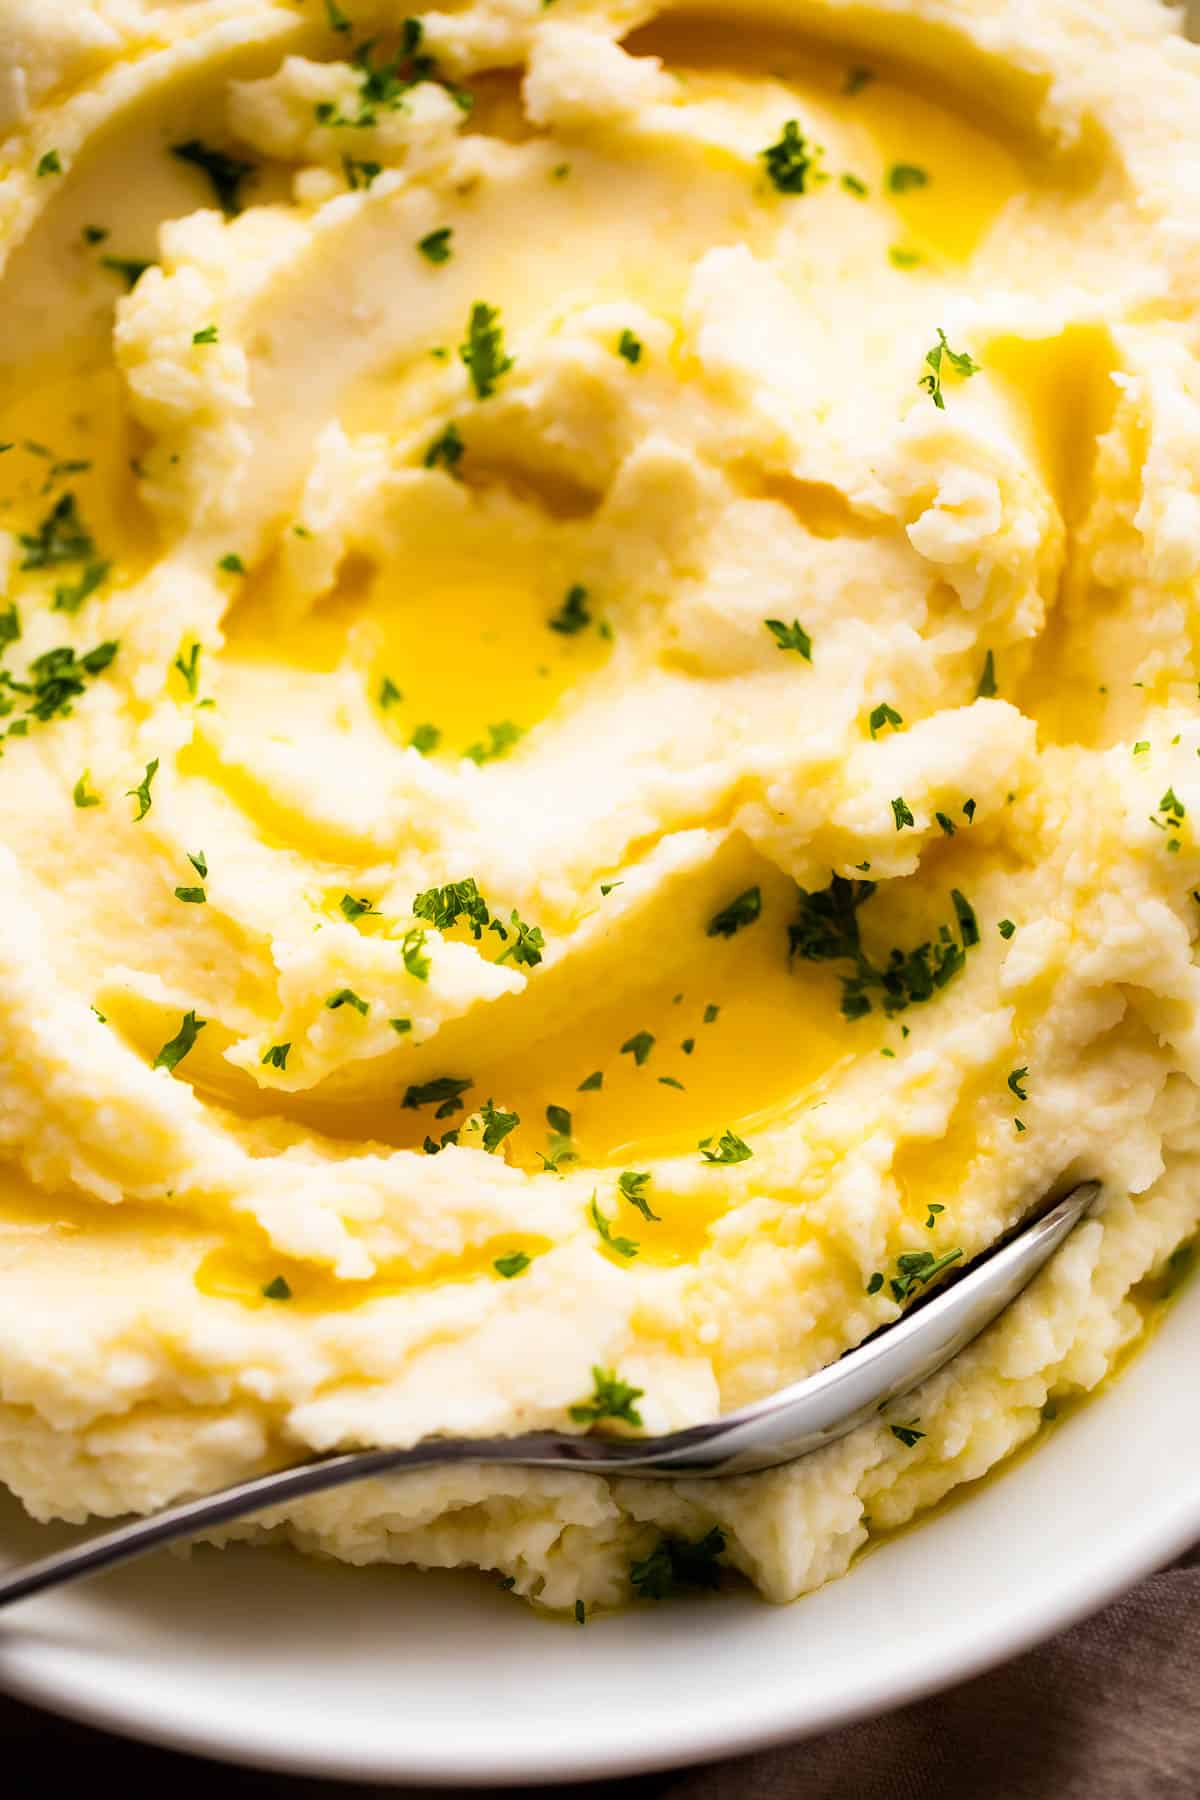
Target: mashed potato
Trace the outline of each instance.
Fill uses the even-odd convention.
[[[1008,1457],[1062,1401],[1096,1387],[1142,1331],[1200,1211],[1200,842],[1200,473],[1200,60],[1158,0],[772,0],[689,11],[641,0],[470,0],[412,21],[377,0],[0,0],[0,1477],[40,1519],[139,1512],[317,1450],[546,1427],[670,1431],[747,1402],[827,1364],[1060,1183],[1098,1176],[1107,1200],[1000,1325],[902,1406],[788,1471],[709,1485],[458,1469],[349,1488],[246,1526],[343,1559],[489,1568],[547,1607],[610,1605],[727,1562],[781,1601],[843,1572],[857,1548]]]

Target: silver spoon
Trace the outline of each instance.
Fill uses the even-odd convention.
[[[974,1339],[1023,1291],[1097,1198],[1101,1186],[1095,1181],[1081,1184],[979,1260],[966,1273],[828,1367],[770,1397],[711,1422],[655,1438],[549,1432],[495,1439],[429,1438],[408,1449],[379,1449],[322,1456],[170,1507],[100,1534],[0,1577],[0,1606],[123,1562],[158,1547],[270,1507],[370,1477],[435,1465],[480,1463],[648,1478],[708,1478],[757,1472],[786,1464],[838,1439],[875,1415],[886,1403],[914,1390]]]

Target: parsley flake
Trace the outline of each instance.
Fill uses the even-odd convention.
[[[644,1390],[628,1384],[619,1379],[614,1371],[607,1371],[599,1366],[593,1366],[592,1371],[594,1386],[593,1394],[589,1401],[570,1406],[569,1417],[576,1423],[591,1424],[610,1418],[638,1427],[642,1427],[642,1419],[636,1408],[636,1401],[644,1396]]]
[[[423,461],[424,467],[431,470],[441,467],[448,473],[452,473],[457,469],[465,450],[465,445],[456,425],[451,421],[431,443],[425,453]]]
[[[664,1600],[683,1590],[716,1590],[720,1587],[721,1567],[718,1560],[727,1545],[723,1530],[715,1526],[704,1537],[694,1543],[669,1536],[662,1537],[650,1555],[631,1564],[630,1581],[640,1599]]]
[[[632,1054],[638,1067],[644,1066],[656,1042],[654,1035],[643,1030],[636,1033],[620,1046],[620,1054]]]
[[[874,708],[869,717],[869,727],[871,739],[875,739],[877,735],[884,727],[889,725],[894,729],[899,727],[903,722],[902,715],[885,702]]]
[[[757,921],[761,917],[762,905],[761,888],[756,885],[744,891],[712,917],[707,927],[706,936],[732,938],[738,930]]]
[[[584,586],[576,584],[569,589],[560,608],[548,621],[549,629],[563,636],[576,636],[593,622],[593,616],[587,606],[588,590]]]
[[[611,1224],[598,1209],[596,1193],[592,1194],[589,1209],[589,1215],[594,1226],[604,1244],[616,1254],[626,1259],[632,1259],[638,1255],[640,1248],[639,1243],[628,1238],[614,1234]]]
[[[754,1153],[746,1143],[727,1128],[718,1141],[718,1146],[715,1151],[702,1145],[702,1159],[705,1163],[726,1166],[731,1166],[749,1160]]]
[[[89,771],[85,769],[76,782],[73,789],[73,800],[76,808],[83,809],[100,806],[101,802],[99,795],[88,792]]]
[[[505,353],[498,309],[483,302],[478,302],[473,306],[469,321],[467,338],[459,347],[459,355],[469,373],[477,398],[482,400],[493,396],[498,380],[513,367],[515,359]]]
[[[200,1031],[206,1027],[207,1021],[198,1018],[193,1009],[183,1016],[179,1032],[160,1049],[152,1065],[153,1069],[164,1068],[171,1073],[193,1048]]]
[[[365,1016],[369,1010],[369,1003],[347,986],[334,992],[327,997],[324,1003],[325,1008],[331,1011],[339,1010],[343,1007],[349,1005],[361,1015]]]
[[[650,1222],[661,1222],[661,1218],[651,1208],[644,1192],[651,1179],[650,1172],[627,1171],[619,1175],[618,1188],[623,1198],[638,1211]]]
[[[417,1110],[427,1105],[436,1106],[435,1118],[443,1119],[463,1110],[462,1096],[474,1085],[471,1078],[440,1077],[424,1083],[411,1085],[407,1088],[402,1104],[405,1109]]]
[[[1023,1083],[1028,1076],[1028,1067],[1023,1066],[1010,1072],[1007,1078],[1007,1085],[1009,1089],[1019,1100],[1024,1101],[1029,1097]]]
[[[483,1149],[490,1154],[494,1154],[508,1135],[520,1125],[520,1116],[514,1112],[506,1112],[496,1107],[490,1097],[479,1110],[484,1127],[482,1141]]]
[[[126,791],[126,796],[135,798],[138,803],[138,809],[133,822],[140,822],[148,813],[152,805],[151,785],[159,766],[159,759],[155,758],[146,766],[142,781],[133,789]]]
[[[419,251],[431,264],[442,265],[449,261],[453,253],[452,247],[453,229],[448,226],[431,231],[418,241],[417,247]]]
[[[801,131],[799,120],[792,119],[785,123],[779,140],[760,153],[771,182],[780,193],[788,195],[801,195],[808,191],[810,180],[817,180],[817,168],[820,152],[808,143]]]
[[[493,1267],[504,1279],[510,1280],[523,1273],[531,1266],[532,1260],[525,1252],[520,1251],[495,1259]]]
[[[793,620],[790,626],[778,619],[767,619],[762,622],[775,638],[777,648],[783,651],[797,651],[808,663],[812,661],[812,641],[809,635],[800,625],[798,621]]]
[[[949,345],[943,329],[938,327],[938,343],[926,353],[925,360],[929,372],[920,378],[918,385],[928,392],[937,408],[944,411],[945,405],[942,388],[943,358],[947,361],[954,372],[965,378],[972,376],[979,371],[980,367],[967,352],[955,352]]]
[[[621,334],[618,344],[618,354],[632,366],[636,366],[642,358],[644,346],[632,330],[626,328]]]
[[[890,802],[895,822],[895,829],[899,831],[906,827],[912,828],[915,824],[914,816],[903,797],[899,795]]]
[[[183,143],[171,146],[171,154],[178,160],[195,167],[208,177],[219,206],[228,217],[241,212],[241,188],[248,177],[255,173],[256,166],[253,162],[240,159],[206,145],[202,140],[194,138]]]
[[[272,1067],[282,1071],[286,1070],[287,1060],[292,1046],[290,1041],[270,1046],[264,1054],[261,1060],[262,1066]]]
[[[927,186],[930,178],[926,170],[916,164],[896,163],[888,170],[887,183],[890,192],[899,195]]]

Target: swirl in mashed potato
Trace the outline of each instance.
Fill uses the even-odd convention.
[[[1152,0],[890,0],[679,9],[644,0],[475,0],[407,22],[380,0],[6,0],[0,46],[0,1477],[39,1518],[141,1511],[316,1450],[548,1427],[670,1431],[753,1400],[827,1363],[994,1239],[1055,1184],[1099,1176],[1107,1201],[996,1329],[903,1405],[791,1470],[709,1485],[456,1468],[337,1492],[250,1526],[344,1558],[490,1567],[546,1606],[606,1605],[732,1564],[779,1601],[843,1572],[856,1549],[1009,1456],[1060,1400],[1094,1389],[1145,1326],[1147,1292],[1197,1225],[1200,569],[1200,62]]]

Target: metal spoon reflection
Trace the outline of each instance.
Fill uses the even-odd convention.
[[[481,1463],[643,1478],[710,1478],[763,1471],[792,1462],[840,1438],[875,1415],[883,1405],[914,1390],[978,1336],[1028,1285],[1099,1195],[1099,1183],[1086,1182],[1052,1205],[958,1277],[824,1370],[761,1401],[708,1423],[652,1439],[548,1432],[498,1439],[429,1438],[407,1449],[382,1449],[334,1454],[260,1476],[95,1535],[77,1545],[0,1576],[0,1606],[132,1559],[161,1545],[189,1537],[267,1508],[371,1477],[439,1465]]]

